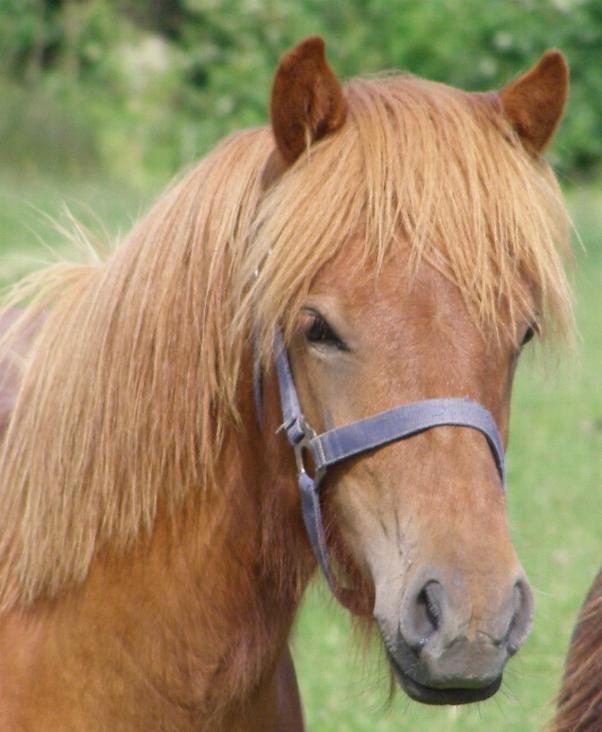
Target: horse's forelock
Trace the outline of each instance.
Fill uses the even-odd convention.
[[[240,292],[246,293],[234,321],[238,327],[251,310],[262,331],[263,354],[268,359],[275,321],[284,319],[288,332],[316,272],[353,238],[364,237],[357,258],[382,265],[392,247],[408,247],[414,269],[424,260],[441,269],[459,288],[482,333],[499,335],[505,330],[515,331],[525,321],[537,318],[545,331],[569,337],[572,331],[571,295],[563,268],[569,255],[567,214],[553,174],[541,160],[534,162],[503,117],[495,94],[471,94],[411,76],[351,81],[347,86],[348,120],[344,128],[307,152],[261,202],[246,259],[238,272]],[[509,315],[499,304],[505,302],[511,311]]]

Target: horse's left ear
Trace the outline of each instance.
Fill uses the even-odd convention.
[[[551,138],[562,115],[568,92],[568,67],[563,55],[559,51],[551,50],[545,53],[536,65],[504,87],[500,93],[501,103],[506,116],[525,145],[529,150],[538,154],[543,150]]]
[[[316,37],[309,37],[300,43],[283,57],[276,71],[272,89],[270,110],[272,126],[277,146],[287,164],[291,164],[315,141],[340,128],[345,121],[347,107],[340,83],[326,62],[323,39]]]

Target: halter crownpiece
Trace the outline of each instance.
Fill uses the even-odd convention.
[[[331,570],[322,519],[319,490],[327,468],[351,457],[439,426],[456,426],[472,428],[484,435],[490,448],[504,491],[505,481],[505,469],[503,445],[493,417],[483,406],[469,399],[455,398],[427,399],[396,407],[361,420],[317,434],[308,423],[302,412],[282,334],[278,331],[273,342],[283,421],[278,431],[284,431],[295,455],[302,513],[307,535],[314,553],[332,592],[343,605],[350,606],[349,591],[340,587]],[[257,370],[254,375],[256,404],[260,412],[260,375]],[[307,471],[304,458],[306,452],[310,454],[313,465],[313,477]]]

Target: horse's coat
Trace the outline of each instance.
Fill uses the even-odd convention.
[[[600,571],[591,588],[580,612],[567,657],[564,676],[560,692],[557,712],[548,732],[597,732],[602,729],[602,571]]]
[[[298,730],[303,726],[287,643],[297,606],[315,565],[302,527],[291,457],[277,428],[280,414],[270,355],[275,328],[283,327],[304,411],[320,431],[406,402],[431,397],[468,396],[488,408],[506,440],[512,377],[521,342],[535,329],[571,330],[570,297],[562,265],[567,250],[565,213],[554,178],[539,155],[558,121],[566,95],[566,64],[555,51],[499,94],[470,94],[406,76],[354,81],[342,88],[326,64],[320,39],[309,39],[284,58],[276,74],[271,105],[274,127],[231,136],[166,193],[106,261],[42,272],[18,296],[35,296],[13,331],[18,339],[41,311],[49,311],[27,353],[0,458],[0,730]],[[487,697],[498,688],[505,662],[527,636],[531,610],[529,586],[510,543],[495,464],[481,435],[443,427],[352,460],[328,474],[323,507],[332,553],[368,613],[374,612],[393,668],[409,694],[429,703],[459,703]],[[255,331],[263,370],[263,432],[256,418],[252,384],[251,331]],[[10,358],[11,338],[1,358]]]

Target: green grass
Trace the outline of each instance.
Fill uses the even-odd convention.
[[[329,598],[320,578],[309,590],[294,633],[293,648],[309,730],[315,732],[456,731],[526,732],[539,729],[551,712],[550,701],[557,689],[568,641],[582,599],[602,561],[602,236],[602,192],[592,188],[570,194],[570,207],[588,253],[578,252],[576,281],[577,317],[580,334],[579,355],[560,367],[554,362],[545,371],[528,356],[520,367],[514,394],[509,458],[508,511],[515,545],[534,587],[537,613],[532,635],[519,656],[510,663],[501,692],[491,700],[468,708],[426,708],[408,701],[400,692],[387,707],[388,673],[375,644],[366,654],[354,636],[349,617]],[[60,220],[62,200],[96,233],[125,231],[138,214],[147,196],[106,183],[71,184],[27,181],[13,176],[0,178],[0,253],[9,255],[8,264],[0,264],[0,282],[5,283],[51,255],[41,247],[38,236],[60,252],[63,246],[61,232],[53,232],[40,211]]]

